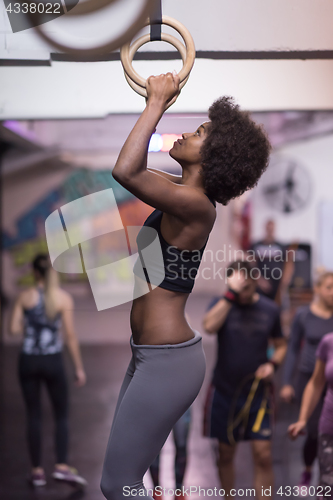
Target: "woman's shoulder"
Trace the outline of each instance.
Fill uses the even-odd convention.
[[[200,196],[197,198],[195,210],[197,212],[191,217],[189,219],[194,226],[198,225],[202,225],[206,228],[208,227],[210,232],[213,227],[216,220],[217,215],[216,204],[206,193],[200,192]]]
[[[329,356],[330,359],[333,355],[333,332],[327,334],[323,336],[317,348],[316,354],[317,358],[321,359],[322,361],[327,362]]]
[[[58,288],[57,291],[57,297],[61,308],[66,307],[66,308],[72,306],[73,306],[74,302],[71,294],[65,290],[61,288]]]
[[[310,305],[301,305],[303,306],[299,306],[296,310],[294,318],[294,323],[300,324],[303,326],[307,325],[306,324],[306,320],[308,319],[308,315],[311,314],[313,315],[312,311],[311,313]]]
[[[18,300],[18,301],[24,309],[28,309],[35,306],[38,301],[38,291],[36,287],[29,287],[19,293]]]

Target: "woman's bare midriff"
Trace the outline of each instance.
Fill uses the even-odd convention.
[[[136,345],[153,345],[176,344],[188,341],[194,337],[194,333],[186,320],[184,312],[187,299],[190,294],[170,291],[158,287],[147,294],[133,300],[130,318],[133,340]]]

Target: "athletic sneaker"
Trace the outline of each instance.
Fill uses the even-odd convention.
[[[305,470],[302,474],[298,485],[299,488],[303,487],[309,487],[311,483],[311,477],[312,477],[311,473]],[[301,496],[307,496],[305,495],[301,494],[303,495]]]
[[[28,476],[28,481],[30,482],[33,487],[38,487],[45,486],[46,484],[46,479],[45,474],[44,472],[40,472],[38,473],[31,473],[29,477]]]
[[[82,486],[86,486],[87,482],[83,477],[79,476],[78,472],[75,468],[69,467],[68,469],[64,470],[60,468],[56,467],[52,475],[53,478],[60,481],[64,481],[73,484],[77,484]]]

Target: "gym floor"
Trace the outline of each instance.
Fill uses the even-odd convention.
[[[76,326],[82,340],[89,328],[99,332],[98,342],[82,342],[82,353],[89,383],[78,390],[71,382],[70,407],[70,450],[69,461],[88,481],[88,487],[83,491],[53,481],[50,477],[54,461],[52,412],[45,392],[43,396],[43,449],[44,465],[48,478],[47,486],[34,491],[30,488],[26,480],[29,464],[25,436],[25,414],[16,371],[19,347],[15,345],[2,345],[0,357],[1,382],[0,393],[1,419],[0,423],[1,433],[0,438],[2,461],[0,469],[0,498],[4,500],[74,500],[82,498],[89,500],[104,500],[99,486],[102,464],[110,428],[120,386],[130,358],[128,315],[129,305],[96,314],[93,310],[94,305],[79,301],[76,305]],[[202,335],[207,363],[206,378],[202,389],[193,406],[192,421],[189,443],[188,466],[185,478],[185,486],[199,486],[205,490],[220,486],[215,465],[213,441],[201,436],[202,414],[205,395],[215,361],[216,345],[215,336]],[[301,455],[302,438],[293,444],[286,436],[286,430],[289,423],[296,420],[297,412],[296,406],[288,406],[277,402],[277,408],[273,447],[273,455],[276,486],[295,486],[302,470]],[[240,443],[236,458],[236,488],[252,488],[252,461],[248,443]],[[173,469],[173,442],[169,437],[161,456],[161,485],[166,488],[174,488]],[[189,300],[187,311],[193,328],[202,331],[201,320],[210,298],[193,295]],[[68,379],[72,380],[72,369],[66,352],[65,356],[68,367]],[[202,494],[191,494],[191,500],[202,498]],[[147,487],[151,487],[150,478],[147,473],[145,482]]]

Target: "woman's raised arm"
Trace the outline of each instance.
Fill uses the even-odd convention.
[[[132,178],[146,170],[146,158],[149,142],[152,135],[165,110],[166,105],[179,91],[179,78],[177,74],[168,73],[157,77],[151,76],[147,81],[147,91],[148,95],[146,107],[127,139],[120,153],[113,171],[113,175],[118,181],[129,182]]]
[[[148,98],[146,107],[124,144],[112,173],[113,177],[125,188],[144,202],[163,211],[185,219],[200,212],[202,195],[199,190],[192,187],[174,183],[166,177],[147,169],[147,152],[150,138],[163,114],[167,103],[179,92],[179,78],[176,73],[150,77],[147,81],[147,88]]]

